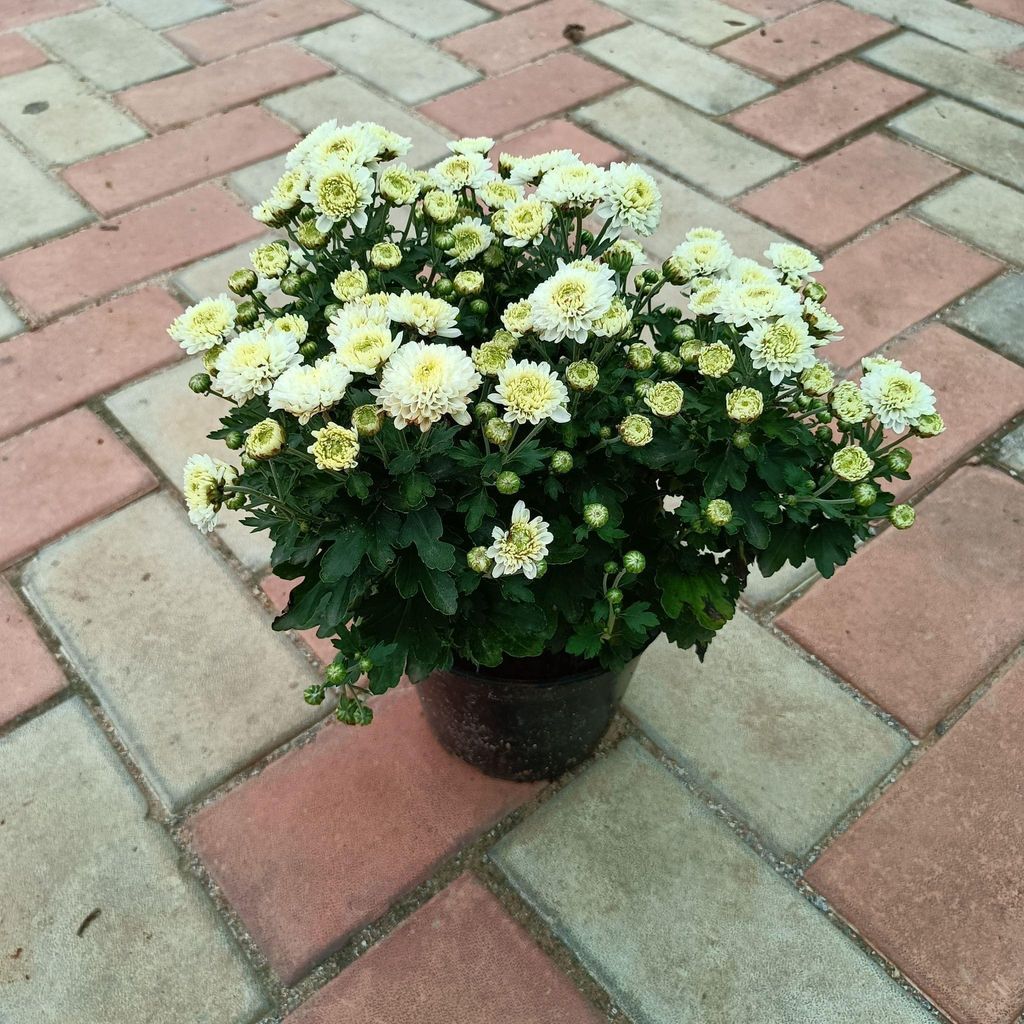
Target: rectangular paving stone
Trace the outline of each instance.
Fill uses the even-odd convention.
[[[934,97],[889,122],[889,128],[902,137],[959,164],[1019,188],[1024,188],[1024,129],[965,105],[944,97]]]
[[[16,253],[0,261],[0,280],[34,318],[50,317],[157,274],[172,269],[261,234],[265,228],[249,216],[224,189],[208,183],[124,215],[101,226],[95,226],[37,248]]]
[[[649,25],[635,24],[603,35],[582,46],[585,51],[619,71],[706,113],[721,114],[753,101],[773,91],[773,86],[730,62],[702,48],[691,45]]]
[[[741,598],[747,606],[757,609],[762,609],[778,602],[818,575],[813,560],[808,560],[795,567],[788,563],[770,577],[765,577],[755,565],[751,567],[747,583]]]
[[[476,81],[480,75],[436,47],[384,20],[368,13],[302,37],[302,45],[347,71],[359,77],[407,104],[413,105]],[[382,54],[387,54],[387,60],[381,60]]]
[[[1024,10],[1013,0],[971,0],[971,6],[975,8],[998,17],[1024,24]]]
[[[727,121],[737,128],[788,153],[805,158],[904,106],[924,94],[924,89],[854,61],[844,61],[839,64],[731,115]]]
[[[232,295],[227,289],[227,280],[232,271],[248,266],[250,252],[259,245],[274,240],[279,234],[275,232],[268,233],[216,255],[197,262],[174,273],[170,279],[171,283],[183,292],[193,302],[208,296],[224,293]]]
[[[702,46],[711,46],[755,27],[759,20],[737,9],[738,5],[728,5],[712,0],[603,0],[607,5],[620,11],[636,21],[641,21]]]
[[[181,305],[160,288],[149,287],[89,309],[4,344],[0,361],[0,391],[5,397],[0,409],[0,440],[65,411],[123,383],[183,357],[179,345],[166,335],[166,326],[181,310]],[[40,374],[41,365],[49,368],[47,373]]]
[[[247,1024],[267,1007],[259,985],[211,903],[196,881],[181,872],[178,854],[102,732],[78,697],[53,708],[0,741],[0,775],[6,780],[0,798],[4,840],[0,845],[0,871],[5,879],[4,936],[0,971],[5,1017],[20,1024],[49,1024],[53,1021],[97,1022],[115,1019],[124,1024],[180,1024],[183,1020]]]
[[[21,27],[37,21],[56,17],[94,6],[97,0],[0,0],[0,31]]]
[[[21,602],[7,583],[0,579],[0,647],[5,653],[0,665],[0,727],[8,722],[63,690],[66,684],[63,672],[44,644]]]
[[[840,250],[829,259],[819,278],[829,288],[828,307],[845,327],[845,340],[829,348],[829,357],[840,366],[851,366],[907,327],[928,316],[999,272],[1000,263],[911,218],[904,218],[894,222]]]
[[[490,779],[443,750],[432,737],[413,687],[404,687],[375,703],[375,722],[363,730],[328,723],[311,743],[286,755],[212,805],[198,812],[189,823],[194,847],[280,978],[289,985],[337,948],[355,930],[380,917],[394,901],[429,876],[437,865],[535,793],[539,786]],[[345,865],[345,871],[324,885],[323,864]],[[325,779],[357,778],[359,785],[324,785]]]
[[[738,204],[741,209],[779,228],[817,251],[828,251],[957,174],[957,168],[928,154],[878,133],[873,133],[857,140],[744,197]]]
[[[863,58],[894,73],[955,97],[998,116],[1024,124],[1024,77],[1011,69],[911,32],[902,32],[861,54]]]
[[[633,86],[574,112],[574,118],[641,156],[657,163],[672,174],[721,198],[729,198],[793,166],[791,160],[723,125],[715,123],[681,104],[641,86]]]
[[[682,652],[662,637],[642,656],[624,702],[643,730],[666,752],[735,809],[763,839],[782,852],[802,856],[909,750],[905,740],[765,629],[741,613],[721,631],[702,664],[692,652]]]
[[[24,37],[16,33],[10,33],[0,38],[0,77],[21,72],[40,66],[48,62],[49,58],[46,54]]]
[[[280,613],[287,605],[290,592],[300,581],[284,580],[269,574],[260,581],[260,587],[276,611]],[[321,664],[328,665],[333,661],[337,653],[330,639],[318,637],[316,628],[299,631],[291,631],[306,645]]]
[[[28,149],[50,164],[68,164],[145,138],[145,132],[106,99],[99,96],[60,64],[47,65],[5,78],[0,93],[0,124]]]
[[[1024,622],[1019,613],[1020,566],[1024,557],[1024,534],[1019,527],[1024,508],[1024,489],[1019,482],[989,467],[969,467],[958,471],[920,503],[916,525],[907,535],[888,529],[864,548],[836,578],[816,584],[776,619],[776,624],[886,710],[898,717],[915,735],[924,736],[1024,639]]]
[[[975,52],[984,57],[1024,46],[1024,27],[997,20],[967,6],[939,0],[846,0],[851,6],[879,16],[965,51]],[[1008,1],[1015,5],[1023,18],[1024,12],[1014,0]]]
[[[1024,263],[1024,233],[1020,230],[1024,221],[1024,193],[980,175],[972,175],[958,181],[947,189],[925,200],[918,208],[919,215],[931,223],[996,255],[1020,263]]]
[[[769,1021],[790,1024],[905,1024],[922,1024],[933,1019],[885,975],[883,971],[820,914],[632,739],[627,741],[553,797],[499,842],[490,854],[534,908],[634,1020],[648,1024],[715,1021]]]
[[[358,6],[422,38],[430,40],[450,35],[487,20],[490,16],[487,10],[467,0],[430,0],[429,17],[424,17],[424,8],[421,0],[358,0]]]
[[[413,914],[395,930],[285,1019],[288,1024],[330,1024],[342,1020],[402,1022],[413,1006],[416,1019],[422,1022],[458,1022],[462,1024],[491,1024],[502,1020],[525,1024],[597,1024],[604,1020],[537,946],[527,932],[506,913],[497,899],[471,875],[463,875]],[[456,974],[449,974],[452,962],[460,964]]]
[[[89,211],[66,190],[41,170],[14,145],[4,137],[0,137],[0,164],[4,168],[5,206],[4,216],[0,226],[0,253],[8,253],[56,234],[64,233],[87,222],[91,217]]]
[[[0,300],[0,339],[5,339],[21,331],[25,326],[8,304]]]
[[[119,101],[156,131],[162,131],[251,102],[272,94],[330,74],[332,69],[314,56],[289,43],[277,43],[254,52],[249,52],[163,79],[134,87],[118,95]]]
[[[730,5],[757,16],[766,20],[773,20],[809,6],[815,0],[731,0]]]
[[[584,161],[606,166],[613,162],[625,160],[625,155],[621,149],[588,132],[567,119],[553,119],[535,127],[500,140],[492,151],[492,159],[496,159],[503,152],[524,156],[530,156],[557,149],[569,149],[579,154]]]
[[[998,462],[1017,474],[1024,474],[1024,424],[1003,437],[995,446],[994,455]]]
[[[174,0],[173,4],[165,0],[107,0],[111,5],[121,10],[149,28],[160,29],[183,22],[218,13],[228,9],[228,5],[220,0]]]
[[[106,7],[97,7],[65,17],[39,23],[30,29],[30,34],[58,58],[104,90],[111,91],[174,73],[190,66],[184,56],[159,35]]]
[[[65,170],[63,178],[103,216],[109,216],[211,179],[290,148],[300,138],[294,130],[260,107],[250,106],[213,116],[110,154],[79,163]]]
[[[30,598],[60,638],[67,653],[94,690],[135,759],[170,810],[177,810],[313,723],[319,713],[304,703],[301,692],[317,678],[310,664],[288,639],[271,632],[271,617],[189,522],[183,506],[159,493],[92,525],[42,552],[27,568],[23,579]]]
[[[283,157],[279,155],[249,165],[229,175],[228,182],[233,191],[249,204],[256,205],[268,197],[273,187],[284,172],[285,166]],[[246,252],[253,247],[248,245]]]
[[[1018,660],[960,722],[843,835],[839,837],[808,872],[809,880],[873,945],[889,957],[952,1018],[970,1024],[1004,1024],[1017,1019],[1024,1005],[1024,977],[1019,969],[1019,953],[1024,937],[1024,911],[1017,896],[1020,879],[1021,822],[1024,818],[1024,793],[1019,740],[1024,722],[1024,661]]]
[[[154,488],[157,482],[151,473],[93,413],[80,408],[0,444],[0,520],[5,525],[0,538],[0,568],[6,567],[57,537],[118,508]]]
[[[948,321],[974,335],[1003,355],[1024,364],[1024,337],[1020,331],[1021,311],[1024,307],[1024,274],[1014,273],[997,279],[953,307],[945,317]]]

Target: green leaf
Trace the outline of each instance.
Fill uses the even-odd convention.
[[[424,596],[435,609],[445,615],[454,615],[458,608],[458,592],[454,579],[446,572],[431,570],[421,565],[419,575],[419,586]]]
[[[734,448],[728,447],[723,452],[717,451],[709,452],[698,460],[697,466],[700,471],[706,473],[704,490],[707,497],[712,498],[721,496],[728,487],[741,492],[745,484],[748,466],[745,459]]]
[[[298,584],[290,593],[288,604],[284,612],[273,621],[274,631],[283,631],[293,629],[307,629],[319,624],[321,607],[326,603],[330,595],[329,588],[322,584],[316,575],[311,575]]]
[[[649,602],[635,602],[621,610],[620,619],[634,632],[641,633],[659,626],[660,619],[650,609]]]
[[[411,544],[415,546],[422,562],[427,568],[445,571],[451,569],[455,561],[455,549],[451,544],[441,541],[443,526],[438,512],[432,508],[425,508],[409,513],[406,517],[400,533],[398,542],[400,547],[406,547]]]
[[[367,550],[367,532],[361,524],[354,523],[347,526],[334,535],[334,540],[323,556],[320,569],[320,579],[326,583],[333,583],[348,578],[358,567]]]
[[[568,653],[573,654],[589,659],[594,659],[600,654],[603,643],[603,628],[599,625],[592,622],[584,622],[577,627],[575,632],[566,641],[565,649]]]
[[[464,512],[466,516],[465,522],[467,533],[471,534],[480,528],[485,518],[494,516],[496,512],[495,504],[485,490],[481,489],[463,498],[457,506],[459,512]]]
[[[373,518],[374,528],[368,531],[366,537],[366,555],[376,570],[382,572],[394,562],[395,556],[394,548],[397,544],[401,528],[401,519],[389,510],[381,508]]]
[[[818,570],[824,578],[831,578],[836,567],[845,563],[853,553],[855,549],[853,532],[850,524],[842,520],[828,520],[818,524],[807,538],[805,546],[806,554],[813,559]]]
[[[657,571],[656,582],[662,593],[661,604],[667,616],[675,620],[688,608],[698,623],[708,629],[718,630],[734,615],[735,606],[717,569],[700,568],[685,572],[663,566]]]

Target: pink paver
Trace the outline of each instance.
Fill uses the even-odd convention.
[[[48,56],[41,50],[22,36],[16,33],[11,33],[0,37],[0,77],[28,70],[42,65],[48,62]]]
[[[298,581],[284,580],[273,575],[269,575],[260,582],[260,586],[278,613],[285,608],[289,594]],[[333,661],[337,651],[333,646],[330,639],[318,638],[316,629],[308,629],[296,633],[310,649],[316,658],[325,665]]]
[[[418,110],[426,116],[456,133],[466,136],[487,134],[500,137],[599,97],[628,83],[623,77],[610,70],[591,63],[575,53],[558,53],[536,64],[470,85],[420,106]]]
[[[845,61],[838,65],[743,109],[727,118],[735,127],[788,153],[805,158],[880,118],[887,117],[910,102],[924,95],[925,90],[913,84],[854,61]]]
[[[749,194],[738,203],[739,207],[822,253],[848,240],[869,226],[956,175],[958,168],[920,150],[880,134],[870,134]]]
[[[80,408],[0,444],[0,522],[4,523],[0,538],[0,568],[4,568],[66,532],[118,508],[158,485],[152,474],[94,414]]]
[[[301,4],[292,0],[258,0],[242,8],[188,23],[165,33],[167,38],[192,58],[204,63],[216,60],[295,35],[310,31],[356,14],[356,9],[344,0],[302,0]]]
[[[833,0],[826,1],[783,18],[761,29],[756,29],[717,48],[717,53],[776,80],[785,80],[807,71],[873,40],[896,31],[896,26],[877,17],[853,10]]]
[[[95,0],[0,0],[0,31],[24,26],[35,22],[69,14],[95,6]]]
[[[917,522],[909,534],[889,529],[865,547],[833,580],[819,582],[776,619],[776,624],[920,736],[924,736],[1024,639],[1024,619],[1020,612],[1021,566],[1024,562],[1024,484],[986,466],[961,469],[919,504]]]
[[[116,95],[120,102],[156,131],[161,131],[246,104],[272,94],[331,74],[335,69],[290,43],[278,43],[261,49],[133,87]]]
[[[850,366],[911,325],[924,318],[996,275],[1002,267],[997,261],[913,219],[904,218],[858,240],[829,258],[819,277],[829,290],[827,306],[845,327],[844,340],[830,347],[827,355],[840,366]]]
[[[605,165],[625,159],[625,154],[615,146],[591,134],[568,120],[558,118],[502,140],[492,149],[492,156],[495,161],[502,151],[518,156],[530,156],[553,150],[570,149],[579,154],[585,161],[601,165]]]
[[[275,155],[291,147],[300,138],[294,129],[260,107],[248,106],[201,120],[179,130],[145,140],[129,147],[76,164],[63,172],[64,179],[103,216],[112,215]]]
[[[463,875],[413,914],[405,922],[285,1019],[288,1024],[334,1024],[341,1021],[359,1021],[367,1024],[491,1024],[502,1021],[518,1024],[597,1024],[604,1020],[502,907],[498,900],[471,876]]]
[[[63,412],[95,396],[170,363],[183,356],[182,348],[166,334],[167,325],[181,310],[181,305],[161,288],[147,287],[54,323],[37,331],[22,334],[4,344],[0,364],[0,394],[5,395],[0,407],[0,440]],[[49,368],[47,373],[40,373],[41,365]]]
[[[1022,24],[1024,24],[1024,7],[1019,0],[969,0],[972,7],[992,15]]]
[[[375,705],[376,718],[371,727],[359,729],[329,723],[311,743],[290,753],[193,818],[190,826],[196,849],[280,977],[290,984],[339,946],[350,933],[381,916],[396,899],[429,876],[437,865],[536,792],[539,787],[489,779],[443,750],[430,733],[412,687],[396,690]]]
[[[490,75],[501,74],[572,45],[565,33],[568,25],[578,26],[578,41],[630,22],[620,13],[591,0],[547,0],[541,3],[505,17],[478,25],[443,40],[440,46]]]
[[[186,264],[261,235],[265,230],[224,188],[208,183],[124,215],[111,222],[89,227],[76,233],[12,255],[0,261],[0,280],[35,319],[48,318],[157,274]]]
[[[0,649],[4,652],[0,663],[0,726],[61,691],[65,685],[65,678],[59,666],[43,643],[26,611],[10,587],[0,579]]]
[[[1024,769],[1019,742],[1024,728],[1024,660],[1018,659],[976,706],[845,833],[839,837],[806,874],[831,905],[959,1024],[1012,1024],[1024,1009],[1024,975],[1019,953],[1024,943],[1024,903],[1021,899],[1021,851],[1024,846]]]

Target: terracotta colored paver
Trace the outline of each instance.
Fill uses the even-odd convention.
[[[109,216],[278,154],[291,147],[300,137],[291,127],[260,107],[248,106],[201,120],[184,128],[72,166],[64,172],[64,179],[103,216]]]
[[[343,0],[304,0],[300,4],[290,0],[259,0],[240,9],[192,22],[166,32],[166,37],[193,59],[207,63],[291,36],[307,32],[355,14],[357,9]]]
[[[604,1019],[578,992],[516,922],[508,916],[497,899],[472,877],[465,874],[417,911],[394,932],[339,975],[286,1020],[288,1024],[334,1024],[339,1021],[398,1024],[493,1024],[499,1020],[519,1024],[595,1024]]]
[[[819,277],[829,290],[828,307],[845,327],[844,340],[830,347],[827,355],[840,366],[850,366],[912,324],[924,318],[996,275],[1002,267],[997,261],[913,219],[905,217],[857,241],[830,257]]]
[[[1024,620],[1020,613],[1021,566],[1024,562],[1024,484],[988,467],[963,468],[920,503],[917,524],[906,535],[890,529],[869,544],[832,580],[818,583],[779,616],[775,623],[920,736],[926,734],[1024,639]]]
[[[499,137],[598,97],[626,84],[622,76],[587,61],[574,53],[558,53],[536,64],[476,83],[420,106],[418,110],[430,119],[466,137],[487,134]]]
[[[839,912],[960,1024],[1011,1024],[1024,1008],[1024,973],[1020,968],[1020,951],[1024,941],[1024,903],[1020,900],[1021,851],[1024,846],[1024,766],[1020,754],[1020,737],[1024,728],[1024,661],[1018,660],[972,710],[809,869],[808,878]]]
[[[0,76],[5,76],[34,68],[47,63],[49,59],[45,53],[22,36],[14,33],[0,37]]]
[[[602,165],[625,159],[625,154],[617,147],[591,134],[570,121],[563,119],[555,119],[501,140],[494,148],[491,155],[495,162],[502,151],[519,156],[530,156],[543,152],[560,149],[570,149],[579,154],[585,161]]]
[[[285,580],[273,575],[268,575],[260,582],[260,586],[278,613],[286,607],[289,594],[298,581]],[[308,629],[296,633],[310,649],[320,662],[325,665],[331,663],[337,653],[329,638],[318,638],[316,629]]]
[[[196,815],[190,826],[198,852],[279,976],[289,984],[340,945],[348,934],[382,915],[394,900],[426,878],[438,864],[537,791],[535,786],[491,780],[441,749],[431,735],[412,687],[393,692],[376,705],[376,720],[370,727],[359,729],[330,724],[311,743],[281,758],[262,773]]]
[[[805,158],[878,119],[885,117],[924,94],[925,90],[918,86],[854,61],[845,61],[792,87],[753,104],[726,118],[737,128],[788,153]]]
[[[37,633],[34,625],[11,588],[0,579],[0,648],[4,653],[0,663],[0,726],[62,690],[66,684],[63,673]]]
[[[262,234],[265,230],[226,190],[208,183],[124,215],[108,223],[90,227],[75,234],[15,254],[0,261],[0,280],[35,319],[50,317],[154,275],[181,266]]]
[[[65,411],[101,393],[176,360],[183,355],[181,347],[166,334],[167,325],[181,310],[181,305],[161,288],[149,287],[79,313],[34,332],[22,334],[4,345],[0,362],[0,393],[5,397],[0,406],[0,440]],[[40,374],[41,365],[49,368],[47,373]]]
[[[154,488],[157,482],[150,472],[94,414],[81,408],[0,444],[0,545],[0,568],[7,566],[64,533],[113,510]]]
[[[57,17],[95,6],[95,0],[0,0],[0,31],[24,26],[38,21]]]
[[[541,3],[505,17],[476,26],[443,40],[441,47],[491,75],[501,74],[572,45],[565,33],[568,25],[579,26],[578,39],[582,40],[604,31],[627,24],[629,20],[620,13],[591,0],[547,0]]]
[[[840,55],[897,30],[894,25],[877,17],[854,10],[832,0],[825,1],[733,40],[716,49],[717,53],[776,80],[785,80],[812,69]]]
[[[957,168],[931,155],[880,134],[870,134],[747,195],[739,204],[742,209],[779,228],[785,233],[821,252],[827,251],[849,239],[867,227],[956,175]]]
[[[120,102],[157,132],[246,104],[272,94],[331,74],[334,70],[327,64],[290,43],[280,43],[176,75],[139,85],[117,94]]]
[[[1022,24],[1024,24],[1024,9],[1018,0],[970,0],[971,6],[992,15]]]

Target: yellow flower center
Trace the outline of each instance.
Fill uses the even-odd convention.
[[[266,364],[267,354],[265,346],[259,342],[244,342],[231,348],[233,364],[239,367],[258,368]]]
[[[534,374],[523,374],[507,380],[504,385],[505,398],[510,406],[528,415],[536,414],[546,407],[552,399],[552,391],[549,380]]]
[[[197,310],[193,313],[191,327],[194,332],[207,334],[213,336],[220,336],[227,329],[227,322],[222,310],[216,307],[211,306]]]
[[[788,361],[800,350],[800,338],[796,331],[791,325],[779,322],[768,329],[762,341],[762,349],[765,355],[779,361]]]
[[[908,407],[915,397],[915,388],[913,382],[900,378],[893,378],[886,383],[881,393],[881,399],[886,406],[893,409],[902,409]]]
[[[512,524],[505,538],[499,546],[504,554],[511,559],[522,560],[532,558],[539,554],[540,548],[536,532],[528,523],[517,522]]]
[[[584,283],[575,279],[570,279],[560,283],[552,294],[552,303],[566,315],[579,314],[584,310],[587,291]]]
[[[360,194],[356,183],[352,176],[344,172],[338,172],[322,179],[318,186],[318,202],[321,210],[329,216],[340,218],[349,216],[359,208]]]
[[[444,365],[438,357],[432,355],[424,358],[416,367],[412,374],[412,381],[424,389],[434,389],[442,384],[444,376]]]
[[[628,186],[622,196],[621,205],[640,212],[646,212],[654,203],[654,194],[647,182],[641,179],[637,179]]]

